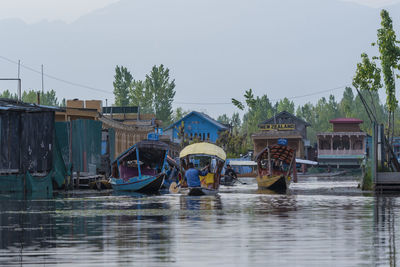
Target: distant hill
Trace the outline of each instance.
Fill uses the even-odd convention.
[[[123,0],[87,15],[70,24],[45,21],[30,25],[18,20],[0,20],[2,36],[0,43],[0,55],[15,60],[20,59],[26,64],[39,70],[41,64],[45,64],[45,72],[64,79],[111,91],[115,65],[126,65],[132,72],[135,79],[142,79],[154,64],[163,64],[170,68],[172,77],[176,79],[176,101],[181,102],[228,102],[231,97],[240,98],[244,89],[253,88],[256,94],[268,94],[272,99],[315,92],[350,83],[358,60],[362,51],[371,52],[370,43],[376,40],[376,31],[379,26],[379,10],[347,2],[332,0],[268,0],[251,0],[247,1],[227,0],[200,0],[196,1],[178,0]],[[60,97],[77,98],[113,99],[112,95],[75,87],[46,78],[44,87],[55,89]],[[213,116],[223,113],[230,113],[235,109],[229,105],[210,106],[182,105],[185,109],[202,110]],[[40,88],[40,75],[22,69],[23,88]],[[0,76],[15,76],[17,67],[0,59]],[[400,5],[393,5],[388,8],[400,38]],[[298,99],[296,103],[315,100],[321,96]],[[10,84],[0,84],[0,88],[10,88]],[[335,95],[342,95],[339,90]]]

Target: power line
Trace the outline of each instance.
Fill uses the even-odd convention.
[[[106,90],[93,87],[85,85],[70,81],[51,75],[43,73],[43,76],[60,82],[74,86],[83,88],[91,90],[108,94],[114,94],[111,92]],[[22,67],[35,73],[42,75],[42,72],[35,69],[26,65],[22,64],[20,64]],[[0,58],[11,63],[19,65],[17,64],[19,63],[15,61],[0,55]]]
[[[295,96],[289,97],[285,97],[288,99],[295,99],[300,98],[307,97],[320,94],[337,90],[342,89],[348,86],[349,85],[345,85],[341,86],[316,92],[308,94]],[[173,102],[176,104],[191,105],[230,105],[233,103],[231,102],[211,102],[213,103],[205,102],[184,102],[177,101]],[[281,100],[284,98],[280,98],[278,99],[271,99],[269,100],[273,102]]]

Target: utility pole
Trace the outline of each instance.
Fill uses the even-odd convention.
[[[42,85],[42,94],[44,94],[44,83],[43,68],[43,63],[41,66],[41,71]]]
[[[18,100],[21,101],[22,99],[21,86],[20,71],[20,60],[18,60]]]

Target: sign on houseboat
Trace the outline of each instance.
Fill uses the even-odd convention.
[[[278,130],[282,131],[289,130],[295,130],[295,124],[264,124],[263,126],[262,124],[260,128],[263,130],[269,131],[270,130]]]

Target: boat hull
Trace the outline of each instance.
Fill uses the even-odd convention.
[[[272,177],[266,176],[261,176],[263,177],[257,176],[258,189],[267,189],[275,191],[284,192],[287,190],[289,183],[289,179],[286,179],[285,175],[282,175],[278,176],[270,176]]]
[[[216,195],[218,192],[219,191],[215,189],[211,189],[199,187],[192,187],[194,188],[189,188],[189,190],[187,194],[189,196],[195,196],[212,195]]]
[[[116,190],[129,191],[145,193],[154,193],[159,191],[163,183],[164,179],[164,175],[162,174],[163,175],[154,176],[150,176],[134,177],[127,179],[115,178],[111,178],[111,182],[112,188]]]

